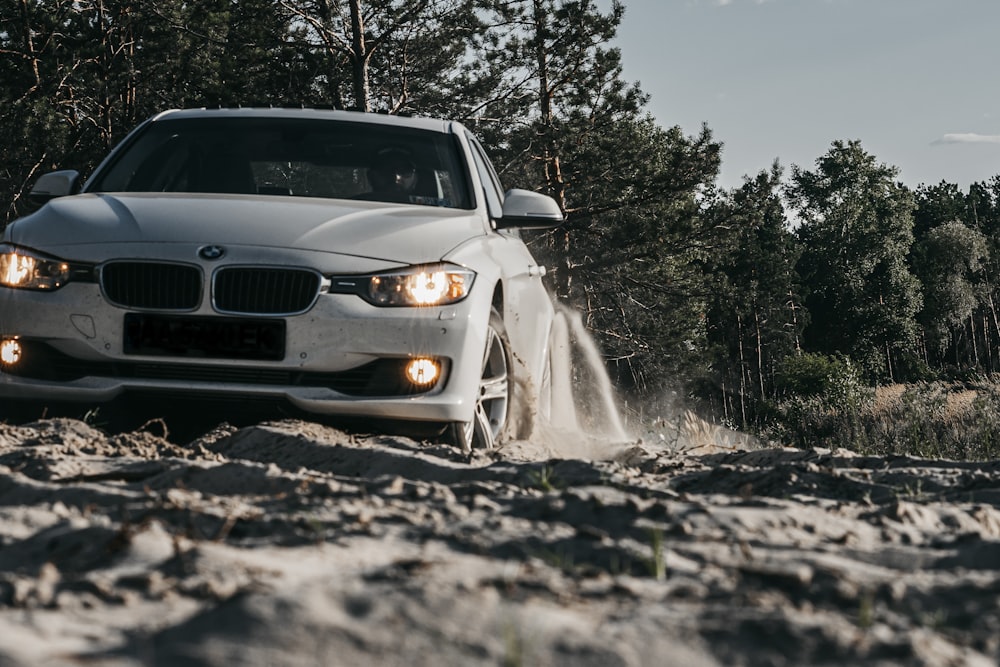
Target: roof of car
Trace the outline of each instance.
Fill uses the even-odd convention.
[[[221,108],[215,109],[200,108],[196,109],[177,109],[165,111],[155,116],[154,120],[170,118],[238,118],[236,117],[322,119],[366,123],[415,128],[439,132],[451,132],[456,122],[422,117],[414,117],[365,112],[306,108]]]

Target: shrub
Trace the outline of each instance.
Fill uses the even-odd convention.
[[[776,386],[779,396],[818,397],[821,403],[829,407],[842,408],[859,405],[866,392],[857,369],[847,357],[835,357],[819,354],[806,353],[801,355],[786,357],[778,367],[776,375]]]
[[[889,401],[873,401],[874,390],[859,390],[860,400],[839,400],[839,390],[831,390],[828,395],[795,396],[779,401],[775,416],[763,435],[768,439],[804,448],[819,447],[835,448],[842,447],[861,453],[883,456],[904,455],[960,460],[992,460],[1000,457],[1000,386],[990,381],[974,385],[936,382],[909,385]]]

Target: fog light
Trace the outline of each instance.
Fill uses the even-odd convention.
[[[0,344],[0,362],[8,366],[16,364],[20,361],[22,354],[22,347],[18,340],[14,339],[5,339]]]
[[[441,370],[440,364],[436,360],[425,358],[417,358],[410,361],[406,367],[406,374],[409,380],[414,384],[423,387],[429,386],[436,382],[440,376]]]

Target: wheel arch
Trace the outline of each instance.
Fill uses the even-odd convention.
[[[501,319],[506,320],[506,316],[504,298],[504,289],[502,281],[498,280],[494,286],[491,304],[494,309],[500,314]]]

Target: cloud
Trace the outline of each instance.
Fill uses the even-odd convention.
[[[1000,144],[1000,135],[987,135],[972,133],[950,133],[944,135],[940,138],[933,141],[931,145],[958,144]]]

